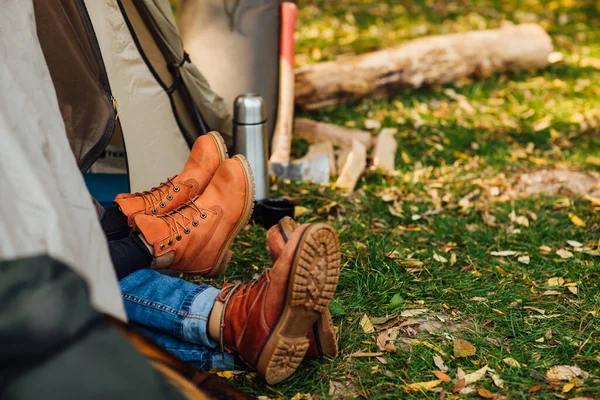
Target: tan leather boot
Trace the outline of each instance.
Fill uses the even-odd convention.
[[[318,318],[327,308],[334,294],[337,285],[340,263],[339,243],[335,231],[329,225],[318,223],[302,226],[295,230],[272,269],[266,271],[256,282],[245,285],[226,285],[216,300],[223,303],[220,338],[222,347],[235,354],[249,366],[256,369],[270,385],[280,382],[293,374],[301,362],[309,346],[307,335]]]
[[[338,353],[338,346],[332,318],[328,308],[320,316],[316,323],[308,334],[309,342],[309,347],[305,356],[306,359],[313,360],[325,356],[335,357]],[[280,257],[287,242],[298,225],[291,217],[285,217],[267,231],[267,250],[270,254],[274,262]]]
[[[119,208],[128,218],[128,225],[134,227],[134,217],[141,214],[150,215],[163,215],[177,208],[186,202],[203,193],[222,161],[228,158],[227,148],[223,139],[218,132],[211,132],[198,138],[195,142],[188,159],[181,173],[170,178],[166,181],[148,191],[131,194],[118,194],[114,201]]]
[[[241,229],[247,224],[254,206],[254,182],[250,167],[246,159],[241,155],[237,155],[222,162],[202,195],[195,198],[172,212],[158,217],[141,214],[135,217],[135,223],[147,243],[153,247],[155,259],[153,267],[174,269],[179,271],[213,277],[219,276],[224,272],[227,262],[223,263],[232,242]]]

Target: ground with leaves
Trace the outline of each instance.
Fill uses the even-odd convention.
[[[491,76],[479,81],[466,80],[450,86],[403,92],[392,98],[369,99],[306,117],[353,127],[369,127],[375,135],[383,127],[396,128],[399,145],[396,175],[369,172],[350,196],[330,187],[278,182],[275,193],[289,196],[308,211],[297,218],[301,222],[327,221],[339,231],[343,260],[337,298],[330,304],[341,347],[337,359],[305,363],[290,380],[270,388],[252,374],[226,375],[237,385],[257,395],[273,398],[347,397],[386,398],[553,398],[600,397],[600,279],[599,239],[600,173],[600,9],[592,0],[521,1],[422,1],[300,0],[297,65],[332,59],[340,55],[371,51],[425,35],[498,27],[503,21],[540,23],[551,35],[556,49],[565,59],[543,70]],[[241,234],[233,247],[236,253],[226,279],[250,279],[270,264],[265,250],[265,230],[252,225]],[[306,145],[296,142],[295,150],[299,156]]]

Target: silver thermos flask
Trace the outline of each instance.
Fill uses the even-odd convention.
[[[234,107],[233,128],[235,153],[244,155],[247,159],[252,169],[255,181],[255,196],[257,202],[268,198],[268,136],[266,120],[266,112],[263,98],[259,95],[254,93],[244,93],[236,98],[234,102]]]

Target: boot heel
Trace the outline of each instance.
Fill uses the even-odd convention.
[[[270,359],[265,372],[265,379],[268,383],[273,384],[280,382],[291,375],[299,366],[304,358],[309,346],[309,340],[306,338],[300,338],[280,337]]]
[[[339,243],[335,231],[329,226],[325,224],[315,224],[308,227],[296,254],[298,276],[294,283],[292,294],[291,307],[301,306],[321,314],[327,311],[330,302],[334,295],[338,280],[340,261]]]

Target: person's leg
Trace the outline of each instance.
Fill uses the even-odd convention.
[[[108,241],[117,240],[127,238],[130,233],[130,228],[128,225],[127,218],[117,207],[105,208],[100,220],[102,228]]]
[[[157,344],[181,360],[186,362],[199,369],[204,370],[210,370],[214,368],[221,370],[232,370],[236,369],[234,356],[228,353],[222,353],[220,349],[215,349],[179,340],[171,335],[158,330],[147,328],[140,325],[135,326],[148,337],[152,338]]]
[[[109,241],[109,250],[115,271],[118,279],[120,280],[140,269],[150,268],[153,260],[153,257],[149,249],[144,243],[138,234],[134,232],[130,232],[128,237],[118,240]]]
[[[208,331],[208,320],[220,290],[207,285],[197,285],[178,278],[163,275],[153,270],[143,269],[132,274],[119,281],[129,322],[168,334],[179,340],[192,343],[213,349],[218,346],[218,337],[213,341]]]

